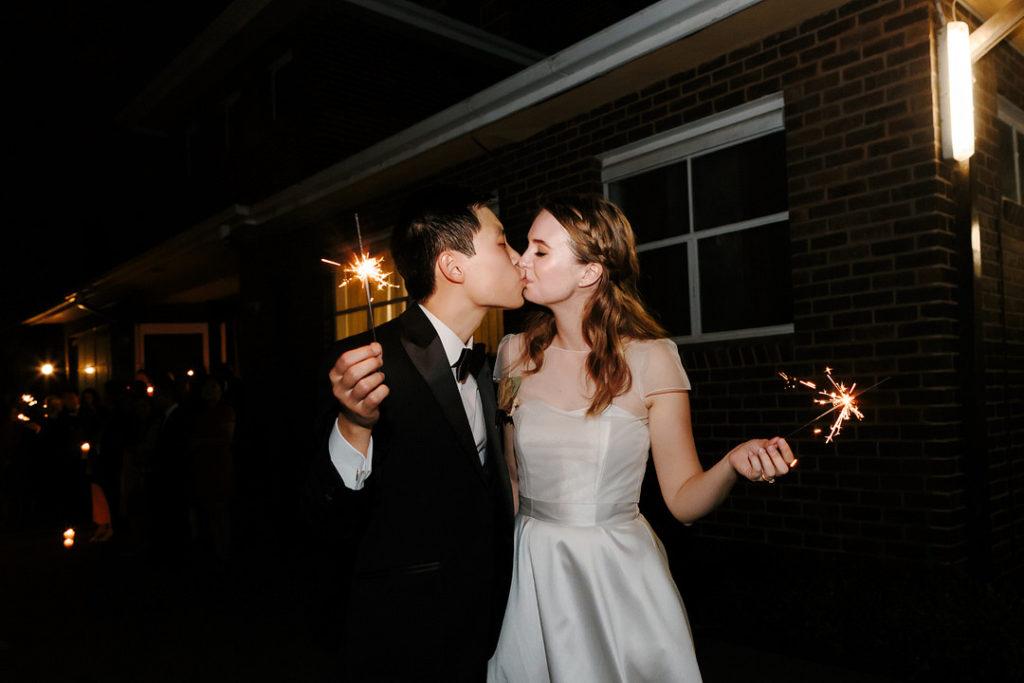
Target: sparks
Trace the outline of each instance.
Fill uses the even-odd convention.
[[[833,386],[833,390],[822,390],[818,393],[826,398],[815,399],[814,402],[820,405],[832,405],[830,412],[838,410],[839,412],[832,424],[829,433],[825,439],[825,443],[829,443],[840,433],[844,422],[849,421],[853,415],[860,421],[864,417],[860,410],[854,391],[857,383],[852,384],[848,390],[843,383],[837,382],[832,376],[832,368],[826,367],[826,375]]]
[[[819,397],[812,399],[814,403],[824,406],[830,406],[827,410],[802,426],[791,432],[790,436],[831,413],[838,411],[825,438],[825,443],[829,443],[840,434],[845,422],[855,417],[859,420],[863,420],[864,416],[860,409],[858,397],[876,387],[889,378],[884,378],[867,389],[856,393],[856,382],[847,388],[845,383],[837,381],[832,375],[832,368],[826,367],[825,372],[832,389],[819,389],[815,383],[790,376],[783,372],[778,373],[786,383],[786,389],[797,388],[801,385],[818,391]],[[822,433],[824,429],[816,427],[812,432],[817,435]]]
[[[373,258],[365,255],[354,259],[351,265],[346,266],[338,262],[321,257],[322,262],[342,269],[346,273],[352,274],[342,282],[338,287],[345,287],[351,282],[357,280],[369,284],[371,281],[376,284],[378,290],[398,287],[387,280],[391,273],[384,273],[381,268],[382,258]]]
[[[347,266],[327,258],[321,258],[321,262],[340,268],[351,275],[338,286],[343,287],[355,280],[361,281],[365,288],[367,303],[367,315],[368,325],[374,341],[376,341],[372,307],[371,280],[376,283],[378,290],[398,287],[387,280],[391,273],[384,273],[381,268],[382,258],[373,258],[363,251],[361,231],[358,214],[354,214],[356,226],[359,251],[359,256],[353,259],[352,265]]]

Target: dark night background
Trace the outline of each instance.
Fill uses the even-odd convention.
[[[651,480],[645,484],[643,511],[664,541],[694,627],[699,659],[708,683],[736,681],[1024,681],[1024,605],[1019,548],[1020,429],[1011,424],[1022,402],[1009,393],[986,404],[963,399],[961,289],[962,244],[954,242],[952,163],[934,157],[931,114],[929,73],[934,2],[855,0],[723,54],[695,58],[658,83],[618,84],[623,92],[527,139],[445,170],[444,180],[485,182],[502,189],[510,234],[521,240],[539,189],[601,190],[597,154],[745,101],[770,91],[785,91],[797,339],[740,340],[681,349],[695,387],[698,445],[713,453],[735,434],[757,434],[772,420],[794,425],[792,403],[775,397],[775,369],[838,363],[869,377],[895,376],[876,396],[868,418],[833,448],[805,438],[803,471],[768,494],[741,486],[717,515],[689,529],[670,521]],[[360,46],[367,58],[348,67],[361,80],[357,98],[337,98],[336,135],[308,141],[292,156],[290,138],[273,139],[222,177],[187,177],[180,123],[202,117],[199,94],[159,120],[122,122],[124,109],[233,2],[216,0],[163,3],[66,0],[52,3],[8,3],[1,10],[6,215],[0,237],[0,398],[22,392],[43,359],[60,359],[65,341],[60,325],[20,325],[113,269],[235,203],[251,205],[517,72],[520,67],[443,46],[423,60],[387,42],[413,34],[343,2],[269,2],[285,18],[282,42],[317,29],[294,19],[308,6],[357,28],[337,39]],[[317,545],[297,519],[297,455],[304,447],[309,381],[334,309],[309,300],[327,290],[324,276],[298,271],[321,253],[322,233],[348,235],[351,210],[387,217],[391,195],[298,217],[295,239],[279,227],[230,243],[249,259],[241,268],[242,294],[198,314],[250,335],[247,410],[235,436],[249,458],[239,484],[232,564],[218,572],[189,557],[137,552],[124,541],[59,548],[49,529],[0,529],[0,679],[14,681],[330,680],[331,618],[307,591],[331,582],[316,568]],[[652,1],[422,0],[416,3],[549,56],[651,5]],[[845,107],[875,96],[857,84],[877,76],[880,90],[899,100],[869,113],[892,139],[857,141],[842,149],[822,149],[833,168],[793,161],[816,144],[815,125],[840,128],[839,138],[860,136]],[[966,414],[986,408],[993,424],[994,463],[1005,457],[1008,493],[986,478],[964,435]],[[1019,52],[1005,50],[977,76],[981,112],[995,110],[995,74],[1009,75],[999,94],[1024,101]],[[1021,241],[1024,209],[996,193],[996,208],[977,202],[1004,221],[1008,249]],[[907,298],[848,313],[834,301],[859,295],[884,299],[886,287]],[[988,130],[973,163],[990,183],[997,149]],[[969,507],[971,476],[995,492],[979,513]],[[1019,295],[1019,261],[1010,260],[1010,277],[983,290]],[[893,254],[897,265],[880,286],[869,269]],[[990,343],[990,356],[1004,355],[1008,375],[1020,376],[1019,358]],[[855,200],[870,191],[890,202],[871,205],[871,224]],[[1004,533],[998,568],[985,543]],[[861,292],[854,277],[861,265],[873,279]],[[272,423],[277,429],[262,441],[256,427]],[[772,415],[756,415],[771,400]],[[831,232],[813,231],[827,219]]]

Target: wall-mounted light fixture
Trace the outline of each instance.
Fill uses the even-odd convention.
[[[967,23],[958,21],[948,21],[938,34],[938,52],[941,112],[940,116],[943,157],[964,161],[972,156],[975,148],[974,131],[973,85],[970,32]]]

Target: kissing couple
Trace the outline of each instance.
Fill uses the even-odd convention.
[[[335,343],[327,352],[318,407],[317,451],[307,484],[316,510],[342,535],[350,565],[337,571],[349,581],[339,656],[350,681],[700,681],[700,674],[682,599],[669,571],[664,549],[637,507],[649,452],[666,505],[677,519],[689,525],[721,503],[739,478],[770,484],[796,464],[795,456],[783,438],[752,439],[736,446],[705,471],[700,464],[691,428],[688,380],[675,343],[644,308],[637,292],[638,261],[632,227],[617,206],[597,195],[558,196],[544,201],[530,229],[523,254],[508,245],[502,224],[480,196],[462,188],[436,187],[419,194],[405,207],[392,235],[391,252],[411,298],[405,313],[376,329],[377,342],[364,333]],[[472,336],[489,310],[518,308],[526,299],[539,307],[520,332],[502,339],[491,369]]]

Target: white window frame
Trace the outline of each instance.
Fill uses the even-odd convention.
[[[1024,112],[1002,96],[998,96],[997,109],[997,118],[1011,128],[1013,132],[1011,143],[1013,148],[1014,178],[1014,188],[1015,196],[1008,198],[1024,205],[1024,197],[1020,196],[1022,183],[1022,175],[1024,171],[1020,163],[1020,150],[1018,146],[1018,134],[1024,134]]]
[[[784,130],[783,93],[775,93],[721,113],[710,116],[610,151],[598,156],[602,164],[602,180],[605,196],[609,196],[609,184],[642,173],[682,161],[687,161],[690,232],[637,245],[637,253],[687,242],[691,334],[671,337],[677,343],[696,343],[790,334],[794,332],[794,323],[703,333],[701,321],[699,260],[697,242],[701,239],[789,220],[789,210],[752,219],[699,231],[693,231],[692,158],[772,133]]]

